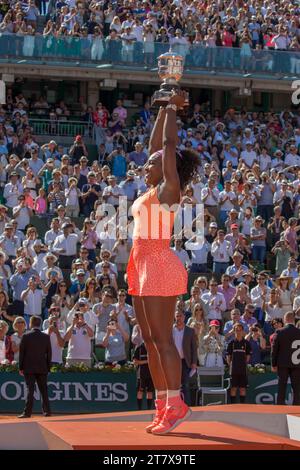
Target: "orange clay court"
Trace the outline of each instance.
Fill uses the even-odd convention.
[[[35,416],[30,419],[25,419],[21,422],[14,418],[2,417],[0,424],[0,449],[91,450],[272,450],[300,450],[300,407],[261,405],[224,405],[193,408],[193,413],[189,420],[183,423],[168,435],[162,436],[154,436],[145,432],[145,427],[151,420],[152,414],[146,411],[142,412],[134,412],[88,415],[57,416],[50,418]]]

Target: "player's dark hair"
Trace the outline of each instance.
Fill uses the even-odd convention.
[[[190,181],[197,175],[197,169],[200,164],[200,160],[198,154],[193,150],[187,149],[185,150],[181,150],[176,152],[176,156],[177,170],[179,176],[181,189],[183,190]]]

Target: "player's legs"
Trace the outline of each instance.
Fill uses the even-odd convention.
[[[181,360],[173,340],[173,329],[176,301],[178,297],[160,297],[148,296],[143,298],[144,310],[147,322],[149,326],[151,340],[152,340],[158,353],[160,365],[164,375],[166,388],[168,390],[180,390],[181,384]],[[156,389],[157,374],[157,370],[156,370],[153,379],[154,384]],[[157,368],[157,364],[155,364],[155,370]],[[150,367],[151,374],[152,376],[152,370]]]
[[[134,296],[132,297],[134,310],[136,315],[137,321],[141,329],[143,339],[147,350],[148,356],[148,362],[150,371],[154,386],[157,391],[167,391],[167,384],[165,378],[163,369],[160,362],[160,356],[156,346],[152,339],[150,328],[144,311],[144,306],[141,297]]]

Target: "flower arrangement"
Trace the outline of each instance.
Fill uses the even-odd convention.
[[[130,373],[134,371],[135,367],[132,362],[128,362],[122,366],[117,363],[113,363],[112,365],[105,365],[105,363],[99,362],[90,368],[83,363],[77,365],[73,365],[68,367],[64,364],[56,365],[51,368],[51,373],[78,373],[101,372],[124,373]],[[264,364],[257,364],[253,366],[249,364],[247,365],[249,375],[250,374],[263,374],[271,372],[271,367]],[[3,360],[0,364],[0,372],[19,372],[19,367],[16,361],[9,362],[8,360]]]
[[[101,372],[126,373],[134,372],[135,368],[133,362],[128,362],[122,366],[117,363],[113,363],[112,365],[108,366],[103,363],[99,362],[90,368],[83,363],[77,365],[67,366],[63,364],[51,367],[51,373],[58,373],[56,372],[65,373],[78,373]],[[3,360],[0,364],[0,372],[19,372],[19,366],[16,361],[10,362],[7,360]]]
[[[19,372],[19,367],[17,362],[15,361],[10,362],[10,361],[6,359],[0,362],[0,372]]]
[[[100,362],[95,364],[92,368],[87,367],[86,365],[82,363],[78,365],[67,366],[65,365],[56,365],[51,368],[51,372],[54,373],[58,372],[65,373],[80,372],[78,373],[99,372],[103,372],[124,373],[133,372],[134,368],[134,363],[128,362],[123,366],[119,365],[118,363],[114,363],[110,366],[106,365]]]
[[[254,366],[250,364],[248,364],[247,369],[248,367],[248,372],[251,374],[261,374],[270,373],[271,371],[271,367],[264,364],[255,364]]]

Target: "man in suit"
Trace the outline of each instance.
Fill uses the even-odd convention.
[[[284,322],[285,326],[281,330],[277,330],[272,346],[272,371],[278,373],[278,392],[277,405],[285,405],[286,390],[288,379],[290,377],[293,394],[293,405],[300,405],[300,330],[295,327],[295,317],[293,312],[287,312],[284,317]]]
[[[173,338],[177,349],[182,361],[182,369],[181,388],[186,404],[190,405],[191,400],[190,395],[190,377],[191,371],[196,371],[197,367],[197,342],[195,333],[194,329],[190,328],[185,325],[185,317],[184,313],[180,311],[176,311],[175,316],[175,322],[173,328]]]
[[[30,319],[30,331],[23,336],[20,344],[19,367],[20,375],[24,376],[28,393],[24,410],[18,418],[29,418],[32,413],[35,383],[36,381],[42,398],[42,407],[44,416],[50,416],[51,414],[47,388],[47,375],[50,370],[52,353],[50,340],[50,336],[41,332],[40,330],[41,322],[41,318],[33,315]]]

